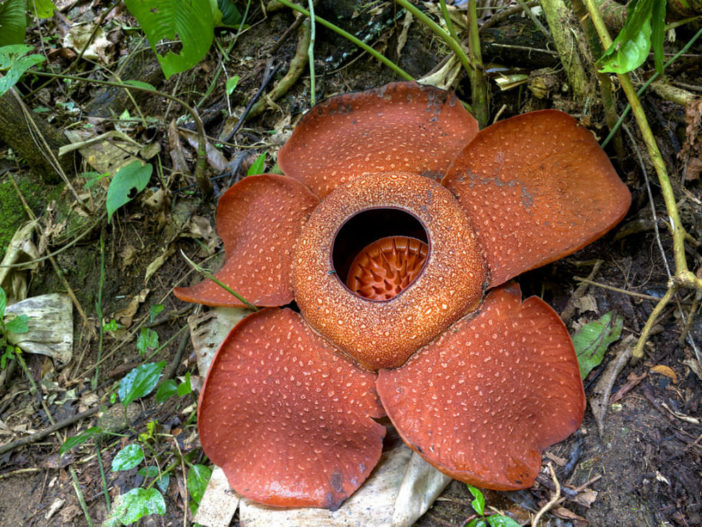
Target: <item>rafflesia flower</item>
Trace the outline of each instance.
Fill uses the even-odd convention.
[[[541,465],[541,450],[576,431],[584,415],[585,399],[570,335],[556,313],[538,297],[522,300],[519,286],[507,282],[514,276],[566,256],[604,234],[625,216],[631,196],[591,134],[565,113],[547,110],[518,116],[478,131],[477,123],[454,96],[435,88],[400,82],[376,90],[333,97],[305,115],[277,157],[284,175],[265,174],[247,177],[228,190],[218,203],[217,228],[225,246],[226,261],[216,277],[255,305],[267,308],[248,316],[231,331],[216,354],[200,396],[198,420],[201,443],[207,456],[224,470],[232,487],[247,498],[269,505],[336,508],[363,483],[379,460],[386,428],[375,420],[387,415],[405,442],[440,471],[473,485],[504,490],[531,487]],[[215,306],[241,306],[240,302],[215,283],[208,281],[174,292],[183,300]]]

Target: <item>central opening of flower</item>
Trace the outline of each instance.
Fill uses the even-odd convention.
[[[392,299],[409,286],[420,274],[426,262],[429,251],[429,242],[427,233],[421,222],[413,215],[403,210],[394,208],[376,208],[362,211],[353,216],[342,225],[334,240],[332,251],[332,262],[333,268],[340,280],[354,293],[369,300],[384,301]]]

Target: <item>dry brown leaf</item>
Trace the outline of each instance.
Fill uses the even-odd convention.
[[[140,305],[144,302],[150,291],[148,288],[144,288],[130,300],[129,304],[123,309],[115,313],[114,317],[120,324],[126,328],[130,327],[132,323],[134,315],[135,315]]]
[[[650,370],[651,372],[660,374],[665,376],[671,379],[674,384],[677,384],[677,376],[675,372],[669,367],[665,365],[655,365]]]

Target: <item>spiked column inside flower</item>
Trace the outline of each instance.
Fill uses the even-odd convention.
[[[466,482],[497,490],[530,487],[539,470],[541,450],[573,433],[582,419],[586,402],[570,337],[555,312],[537,297],[522,301],[518,286],[504,283],[522,272],[566,256],[609,231],[627,212],[631,196],[590,133],[561,111],[534,112],[500,122],[479,132],[474,120],[453,96],[438,89],[398,82],[373,91],[335,97],[308,112],[277,157],[285,175],[250,176],[228,190],[219,202],[217,224],[228,256],[218,278],[258,306],[283,306],[295,299],[300,315],[286,308],[267,309],[251,315],[234,328],[217,353],[201,393],[198,418],[201,443],[209,458],[223,467],[235,491],[268,505],[336,507],[363,482],[380,456],[384,428],[372,420],[387,414],[407,444],[440,470]],[[211,281],[174,291],[179,298],[211,305],[241,305]]]

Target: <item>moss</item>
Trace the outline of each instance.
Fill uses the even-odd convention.
[[[0,181],[0,228],[0,260],[4,255],[10,241],[15,232],[20,225],[28,220],[26,213],[14,187],[8,177],[4,177]],[[14,175],[15,180],[28,204],[36,215],[40,215],[48,202],[52,199],[56,199],[61,190],[59,186],[48,186],[39,182],[29,175]]]

